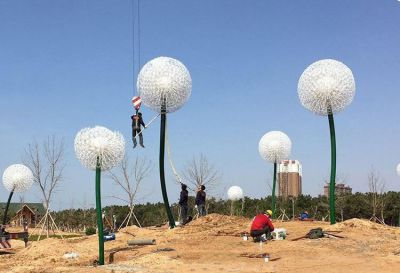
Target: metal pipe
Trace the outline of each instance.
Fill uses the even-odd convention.
[[[104,243],[103,228],[103,224],[101,206],[101,189],[100,185],[101,175],[101,170],[100,159],[101,158],[97,157],[96,172],[96,184],[95,188],[96,194],[96,204],[97,224],[98,228],[99,250],[99,259],[98,261],[99,265],[104,265]]]
[[[175,227],[175,223],[169,204],[166,187],[165,182],[164,158],[165,148],[165,131],[166,119],[166,115],[165,100],[162,105],[161,112],[160,136],[160,148],[159,161],[160,181],[163,199],[169,222],[170,229]]]
[[[274,162],[274,173],[273,180],[272,197],[272,211],[273,213],[272,218],[275,218],[275,200],[276,202],[275,197],[276,180],[277,164],[278,163]]]
[[[329,112],[328,117],[330,130],[331,150],[331,164],[330,185],[329,195],[330,215],[330,224],[334,224],[336,223],[335,202],[335,191],[336,169],[336,145],[335,134],[334,121],[333,114]]]
[[[128,245],[152,245],[156,244],[156,240],[154,239],[136,239],[134,240],[128,240]]]
[[[14,191],[14,189],[10,192],[9,196],[5,209],[3,217],[3,225],[5,226],[6,224],[8,211],[9,207]]]

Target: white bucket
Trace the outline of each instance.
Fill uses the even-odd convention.
[[[275,230],[271,232],[271,235],[273,240],[284,240],[286,237],[286,229],[284,228],[275,228],[277,229],[273,229]]]

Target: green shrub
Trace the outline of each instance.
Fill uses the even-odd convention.
[[[87,235],[91,235],[96,234],[96,229],[93,227],[88,227],[87,229],[86,227],[85,234]]]

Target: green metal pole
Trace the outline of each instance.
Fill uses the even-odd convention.
[[[335,191],[336,169],[336,144],[335,135],[334,120],[333,115],[331,112],[328,116],[330,130],[331,148],[331,164],[330,185],[329,197],[330,211],[330,221],[331,225],[336,223],[335,202]]]
[[[95,186],[96,194],[96,205],[97,223],[98,229],[99,249],[99,259],[98,261],[99,265],[104,265],[104,243],[103,228],[103,224],[101,206],[101,189],[100,185],[101,171],[100,160],[98,156],[97,160],[96,171],[96,188]]]
[[[6,225],[7,217],[7,215],[9,207],[14,191],[15,190],[12,190],[9,195],[9,196],[5,209],[3,217],[3,225]]]
[[[276,202],[275,197],[276,181],[277,164],[278,163],[274,162],[274,173],[273,180],[272,197],[272,211],[273,213],[272,218],[275,218],[275,211],[276,207],[275,200]]]
[[[162,107],[161,116],[160,137],[160,146],[159,163],[160,177],[160,181],[163,198],[164,203],[167,214],[169,220],[169,224],[170,228],[174,228],[175,226],[175,221],[172,214],[169,204],[166,187],[165,182],[164,160],[165,146],[165,135],[166,117],[166,113],[165,106]]]
[[[399,214],[399,220],[398,218],[399,222],[398,225],[400,228],[400,211]]]

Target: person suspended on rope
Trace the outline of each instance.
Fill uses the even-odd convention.
[[[140,113],[138,108],[137,110],[136,108],[136,114],[132,116],[131,115],[132,123],[132,137],[134,146],[133,147],[134,149],[137,145],[137,141],[136,139],[137,133],[139,136],[139,142],[140,146],[145,147],[143,143],[143,137],[141,125],[142,126],[145,128],[146,128],[146,126],[143,120],[141,111]]]
[[[198,187],[195,202],[195,206],[196,204],[199,213],[199,217],[205,216],[206,215],[206,211],[205,207],[206,197],[205,187],[204,185],[200,185],[202,186]]]

